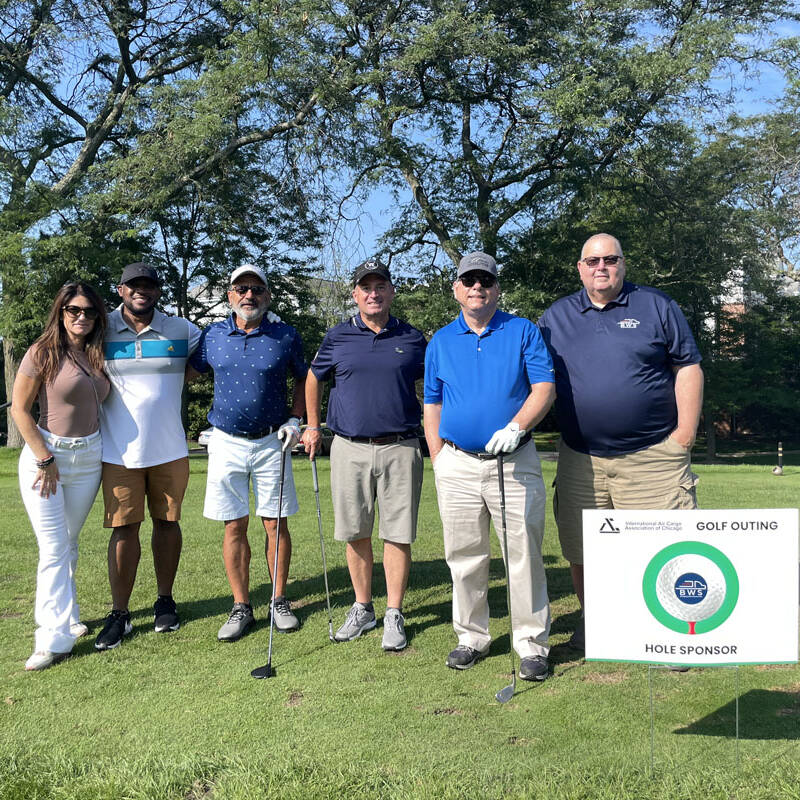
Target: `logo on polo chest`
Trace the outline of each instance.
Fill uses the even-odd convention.
[[[617,323],[621,329],[635,329],[640,325],[640,321],[632,318],[627,318],[622,320]]]

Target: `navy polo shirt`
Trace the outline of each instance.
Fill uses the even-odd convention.
[[[307,373],[300,336],[294,328],[282,322],[270,323],[265,316],[257,329],[246,332],[237,327],[232,313],[227,319],[212,324],[203,330],[199,345],[190,359],[191,367],[204,374],[210,367],[214,372],[214,397],[208,420],[213,426],[233,435],[252,434],[284,423],[289,415],[287,400],[287,373],[302,379]]]
[[[439,435],[466,450],[481,451],[494,433],[508,424],[529,397],[533,383],[553,382],[552,362],[537,327],[531,321],[497,310],[480,337],[470,329],[460,313],[457,319],[434,334],[427,351],[425,369],[424,403],[442,405]]]
[[[331,380],[327,417],[328,427],[336,433],[346,436],[373,437],[414,430],[420,425],[420,406],[415,391],[415,381],[423,376],[426,341],[422,333],[407,323],[390,316],[385,328],[376,334],[366,326],[357,313],[351,319],[328,330],[310,368],[315,377],[321,381]]]
[[[675,399],[673,367],[700,363],[701,357],[685,317],[675,302],[660,290],[625,282],[618,298],[601,309],[592,304],[585,289],[555,302],[541,317],[538,324],[553,358],[555,370],[557,395],[555,406],[562,437],[569,447],[580,452],[601,456],[619,455],[644,449],[665,439],[677,425],[677,408]]]

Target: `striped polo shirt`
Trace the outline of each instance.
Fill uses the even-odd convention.
[[[188,452],[181,416],[181,398],[187,359],[197,346],[200,336],[199,328],[184,318],[167,315],[155,309],[151,324],[138,333],[127,324],[122,316],[121,305],[109,315],[104,347],[106,371],[111,383],[111,392],[102,407],[101,430],[103,445],[103,461],[131,468],[141,468],[161,464],[187,456]]]

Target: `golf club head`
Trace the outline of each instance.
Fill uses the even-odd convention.
[[[258,679],[264,679],[272,677],[276,674],[270,663],[263,666],[255,669],[251,671],[251,677]]]
[[[332,622],[329,622],[329,640],[333,643],[335,643],[333,628]]]
[[[510,701],[514,694],[515,688],[513,684],[505,687],[497,692],[495,696],[496,699],[499,703],[504,704]]]

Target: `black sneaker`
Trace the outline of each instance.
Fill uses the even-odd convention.
[[[130,614],[126,611],[116,610],[112,610],[107,617],[103,628],[97,637],[95,643],[95,648],[99,650],[106,650],[115,648],[121,644],[123,637],[129,635],[132,631],[132,626],[130,620]]]
[[[447,666],[454,669],[465,670],[471,668],[479,660],[483,658],[485,654],[477,650],[465,645],[458,645],[448,656],[446,662]]]
[[[161,633],[179,630],[180,622],[177,614],[175,602],[171,596],[161,596],[159,595],[154,605],[154,627],[155,631]]]
[[[549,665],[547,657],[539,655],[521,658],[519,673],[520,678],[527,681],[543,681],[549,676]]]

